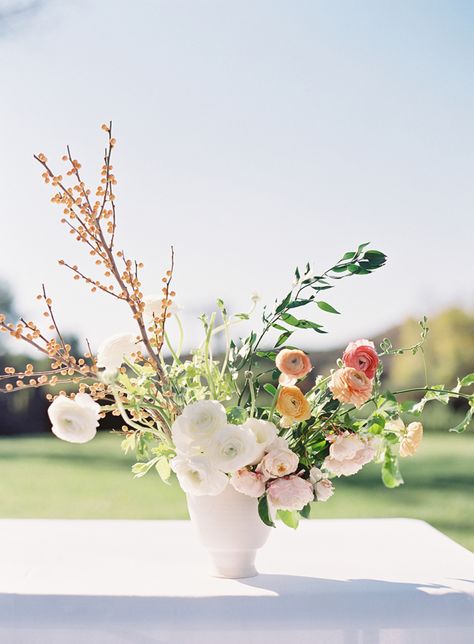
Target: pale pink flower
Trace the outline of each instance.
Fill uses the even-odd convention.
[[[412,422],[407,426],[405,435],[403,437],[400,443],[400,456],[404,457],[411,456],[415,453],[419,446],[422,440],[423,436],[423,425],[419,422]]]
[[[277,479],[270,483],[267,488],[267,495],[269,503],[274,509],[289,510],[301,510],[306,505],[314,500],[314,494],[313,487],[310,481],[303,479],[296,475],[289,476],[291,477]]]
[[[334,493],[334,487],[331,481],[327,478],[323,478],[314,485],[314,489],[316,498],[318,502],[324,502],[328,500]]]
[[[289,475],[296,471],[299,463],[299,459],[298,455],[288,449],[275,449],[266,454],[256,469],[263,474],[266,479],[281,477]]]
[[[331,443],[329,450],[330,456],[338,460],[345,460],[354,458],[357,453],[364,448],[364,444],[360,437],[357,434],[346,431],[345,433],[332,436],[328,436],[327,440]]]
[[[235,490],[243,494],[256,498],[262,496],[265,491],[265,478],[263,474],[245,469],[241,469],[232,474],[230,481]]]
[[[350,367],[344,367],[339,369],[332,374],[331,379],[328,386],[334,397],[336,399],[343,403],[349,403],[355,405],[357,409],[370,399],[372,394],[372,382],[363,372]]]
[[[343,356],[344,366],[353,368],[364,373],[370,379],[374,378],[379,360],[373,341],[365,339],[359,339],[349,344],[345,350]]]
[[[305,377],[310,372],[312,368],[311,362],[309,356],[302,351],[297,349],[283,349],[278,354],[275,361],[277,369],[278,369],[282,372],[279,378],[280,385],[285,386],[290,386],[296,383],[298,379]]]
[[[355,434],[347,432],[334,438],[329,437],[328,440],[332,440],[329,452],[329,456],[325,459],[323,465],[326,470],[338,476],[342,475],[347,476],[352,475],[361,470],[364,465],[373,460],[378,451],[379,441],[378,437],[373,437],[363,440]]]

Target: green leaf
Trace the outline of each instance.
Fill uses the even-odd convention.
[[[246,410],[242,407],[238,406],[235,406],[228,409],[226,413],[227,415],[227,419],[230,424],[239,425],[243,424],[248,418],[248,414]]]
[[[399,469],[398,462],[398,457],[393,453],[389,447],[386,448],[384,462],[382,468],[382,481],[387,488],[396,488],[404,482]]]
[[[289,338],[292,334],[294,332],[288,330],[286,331],[280,335],[275,345],[276,349],[277,348],[284,344]]]
[[[356,256],[356,253],[354,252],[346,252],[343,256],[341,260],[342,261],[352,259]]]
[[[292,291],[286,295],[286,296],[276,308],[274,312],[279,313],[286,309],[291,300]]]
[[[460,382],[460,383],[462,387],[466,387],[471,385],[474,384],[474,373],[470,373],[462,378]]]
[[[281,510],[277,510],[277,517],[285,523],[289,527],[293,529],[297,528],[299,524],[299,516],[297,511]]]
[[[271,383],[267,383],[263,385],[264,390],[272,396],[275,396],[277,392],[277,388],[273,385]]]
[[[121,448],[124,453],[124,454],[128,454],[129,451],[135,449],[135,442],[136,444],[135,437],[136,439],[135,433],[130,433],[121,443]]]
[[[257,351],[256,354],[258,357],[265,358],[272,360],[276,360],[275,359],[277,355],[277,352],[273,351]]]
[[[258,505],[258,512],[261,519],[263,523],[271,527],[276,527],[270,516],[268,505],[268,501],[266,495],[265,495],[260,498]]]
[[[233,315],[233,317],[234,317],[241,320],[249,320],[250,318],[249,314],[245,313],[238,313]]]
[[[359,272],[360,269],[358,265],[352,263],[347,266],[347,270],[351,273],[355,274]]]
[[[311,511],[311,503],[309,503],[303,507],[302,510],[299,511],[299,514],[304,518],[309,519]]]
[[[469,409],[466,414],[463,420],[459,424],[454,427],[449,429],[450,432],[461,433],[467,430],[471,422],[474,415],[474,401],[471,399]]]
[[[364,248],[365,248],[370,245],[370,242],[367,242],[359,245],[357,250],[357,254],[360,254]]]
[[[304,306],[313,301],[311,297],[307,299],[299,299],[291,301],[286,309],[291,309],[299,307]]]
[[[225,316],[227,313],[224,302],[222,299],[218,298],[216,301],[218,307]]]
[[[150,461],[145,463],[141,462],[135,463],[132,467],[132,472],[135,476],[135,478],[140,478],[144,476],[159,459],[155,458]]]
[[[295,327],[301,329],[312,329],[320,333],[326,333],[323,331],[321,331],[322,325],[313,322],[308,320],[295,318],[292,314],[286,313],[281,316],[282,320],[287,324]]]
[[[171,473],[171,468],[168,460],[166,457],[162,457],[155,463],[155,468],[163,482],[168,483]]]
[[[323,301],[317,301],[316,303],[320,309],[324,311],[329,313],[340,314],[336,309],[329,304]]]

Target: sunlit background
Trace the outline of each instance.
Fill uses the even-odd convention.
[[[212,309],[217,297],[223,297],[232,311],[246,310],[255,290],[268,302],[288,291],[295,265],[310,261],[318,272],[332,265],[346,252],[367,241],[388,255],[388,265],[373,275],[344,280],[331,294],[330,301],[343,315],[318,313],[330,334],[300,337],[302,345],[314,355],[314,363],[327,370],[349,340],[363,336],[410,343],[417,336],[416,319],[428,314],[432,333],[426,347],[430,381],[454,385],[455,374],[474,371],[474,340],[472,247],[473,87],[472,78],[474,4],[461,0],[440,3],[418,0],[390,1],[190,0],[184,1],[0,0],[0,211],[1,225],[0,272],[3,306],[32,319],[41,315],[34,297],[46,282],[62,329],[82,346],[86,336],[95,348],[109,334],[134,329],[126,307],[86,290],[56,263],[61,257],[86,268],[89,259],[61,225],[32,153],[44,152],[57,168],[67,143],[82,163],[87,180],[96,185],[105,142],[99,125],[112,118],[118,142],[114,165],[118,180],[119,244],[145,263],[144,292],[159,292],[161,274],[167,268],[171,243],[176,253],[175,288],[191,346],[198,336],[197,314]],[[133,482],[113,437],[105,436],[81,448],[50,441],[44,403],[38,391],[35,396],[0,399],[0,431],[11,435],[33,433],[33,437],[0,441],[2,476],[1,516],[53,516],[154,517],[185,516],[184,499],[175,487],[165,489],[153,478]],[[427,437],[418,461],[406,464],[406,488],[390,491],[382,489],[375,466],[362,476],[340,483],[340,491],[316,516],[414,516],[426,519],[473,548],[474,508],[472,497],[474,444],[469,435],[449,435],[447,431],[463,410],[433,406],[426,421]],[[418,359],[389,364],[389,383],[424,384],[423,364]],[[17,347],[2,337],[1,364],[23,363]]]

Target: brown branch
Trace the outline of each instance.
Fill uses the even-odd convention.
[[[60,341],[62,346],[63,351],[67,354],[66,346],[58,326],[55,319],[53,311],[52,306],[46,292],[45,285],[42,283],[42,287],[44,299],[49,312],[50,317]]]
[[[69,265],[68,263],[63,260],[59,260],[60,265],[64,266],[68,268],[80,277],[86,281],[86,283],[91,284],[96,287],[120,300],[125,299],[116,293],[108,289],[103,285],[94,281],[93,279],[86,276],[74,266]]]

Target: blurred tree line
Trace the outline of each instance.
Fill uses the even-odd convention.
[[[458,308],[450,308],[431,318],[428,322],[430,332],[421,352],[414,356],[410,354],[384,358],[384,379],[388,387],[393,390],[425,385],[425,360],[427,367],[427,376],[430,384],[456,385],[456,377],[474,372],[474,314]],[[47,404],[44,387],[0,395],[0,435],[14,435],[49,432],[50,426],[47,414]],[[385,336],[391,339],[395,347],[407,347],[418,343],[420,327],[416,319],[409,319],[372,339],[378,346]],[[39,368],[49,369],[48,360],[38,360],[36,356],[8,352],[6,348],[5,335],[0,333],[0,369],[2,373],[7,365],[22,370],[29,361]],[[436,404],[427,409],[431,429],[446,429],[453,421],[452,416],[462,411]],[[311,354],[316,374],[328,374],[342,355],[344,347]],[[17,320],[14,308],[14,299],[10,290],[0,283],[0,312],[4,313],[11,322]],[[68,336],[66,340],[72,347],[74,355],[83,353],[76,337]],[[121,427],[120,419],[110,417],[101,423],[102,428]],[[305,387],[310,387],[312,383],[305,383]]]

